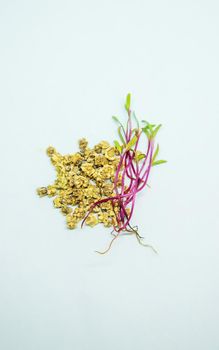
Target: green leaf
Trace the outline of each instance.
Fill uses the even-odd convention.
[[[120,126],[118,129],[118,133],[121,140],[124,145],[125,145],[125,141],[122,135],[121,130],[122,130],[125,136],[125,131],[124,127],[118,118],[119,117],[113,116],[112,115],[113,120],[119,124]]]
[[[122,130],[124,129],[120,126],[118,129],[118,133],[121,141],[123,144],[124,146],[126,143],[123,136],[122,135],[121,130]]]
[[[120,153],[122,153],[122,147],[117,140],[114,140],[114,144],[116,148],[119,152]]]
[[[150,130],[153,130],[151,129],[157,125],[154,124],[150,124],[148,121],[144,120],[140,120],[147,125]]]
[[[119,117],[113,116],[112,117],[114,121],[116,121],[123,129],[123,126],[119,119],[117,118]]]
[[[135,144],[137,140],[138,139],[136,135],[135,134],[131,140],[130,140],[126,146],[126,150],[130,150]]]
[[[154,139],[157,134],[162,125],[160,124],[153,130],[152,135],[152,136]]]
[[[133,112],[132,115],[136,123],[138,130],[140,127],[139,122],[135,114],[135,112]]]
[[[126,95],[126,100],[125,107],[128,112],[130,110],[131,100],[131,95],[129,92],[127,96]]]
[[[152,124],[148,124],[148,127],[151,133],[152,135],[153,133],[153,125]]]
[[[152,158],[152,161],[153,163],[156,158],[158,154],[159,150],[159,145],[158,143],[156,149]]]
[[[144,126],[146,127],[142,128],[142,131],[145,133],[149,140],[151,137],[151,136],[150,132],[148,128],[148,126]]]
[[[151,124],[144,120],[141,121],[144,123],[146,123],[146,126],[143,128],[141,129],[146,133],[148,134],[146,135],[150,138],[155,138],[155,137],[157,133],[161,127],[162,126],[161,124],[157,126],[155,124]],[[148,136],[149,133],[150,136]],[[148,133],[146,132],[148,131]]]
[[[141,129],[144,131],[148,131],[150,136],[149,138],[151,138],[153,134],[153,127],[156,125],[152,124],[148,123],[148,122],[143,120],[144,123],[145,121],[146,125],[144,128]]]
[[[153,161],[152,166],[154,166],[168,162],[165,160],[159,160],[154,162]]]
[[[139,154],[137,157],[137,161],[139,161],[143,159],[144,157],[145,159],[145,154]]]

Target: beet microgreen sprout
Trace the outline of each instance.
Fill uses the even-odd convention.
[[[157,156],[159,152],[159,145],[155,146],[155,139],[157,134],[161,127],[161,125],[150,124],[148,121],[142,120],[142,127],[140,124],[135,114],[131,109],[131,94],[128,94],[125,103],[125,108],[128,115],[126,126],[121,123],[118,117],[113,116],[114,121],[119,125],[118,130],[119,140],[114,140],[114,145],[120,156],[120,160],[116,172],[114,182],[114,191],[116,195],[99,200],[92,204],[82,223],[83,224],[94,208],[102,203],[111,201],[113,209],[116,203],[120,210],[116,215],[116,224],[112,233],[114,236],[106,250],[98,253],[103,254],[108,252],[116,238],[118,238],[121,233],[127,232],[135,235],[139,243],[147,247],[151,248],[156,252],[154,248],[151,246],[142,242],[143,237],[140,236],[138,232],[138,228],[131,225],[131,221],[134,211],[137,194],[146,187],[150,172],[152,167],[167,162],[164,160],[157,160]],[[144,153],[138,149],[140,141],[143,137],[145,138],[144,143],[146,146]]]

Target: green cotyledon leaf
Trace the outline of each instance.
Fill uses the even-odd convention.
[[[132,112],[132,116],[134,119],[136,123],[138,129],[140,129],[140,127],[139,122],[136,116],[135,112]]]
[[[152,137],[155,138],[158,132],[162,125],[160,123],[152,132]]]
[[[125,109],[128,111],[130,110],[131,100],[131,95],[129,92],[126,97]]]
[[[144,157],[145,159],[145,154],[141,154],[137,155],[137,161],[139,161],[143,159]]]
[[[130,150],[135,144],[137,140],[138,139],[136,135],[135,134],[131,140],[130,140],[126,146],[126,150]]]
[[[113,120],[119,124],[120,125],[118,129],[118,133],[121,140],[124,145],[125,145],[125,141],[123,136],[122,135],[122,131],[125,137],[125,129],[124,127],[118,118],[119,117],[113,116],[112,115]]]
[[[157,160],[159,161],[154,161],[152,164],[152,166],[154,166],[168,162],[165,160]]]
[[[119,117],[113,116],[112,115],[113,120],[117,122],[122,128],[124,128],[122,124],[118,118]]]
[[[146,127],[142,128],[142,130],[146,135],[148,138],[149,140],[151,138],[151,134],[148,128],[148,126],[144,126]]]
[[[123,130],[121,126],[118,128],[118,133],[121,141],[123,144],[123,145],[127,144],[125,142],[125,140],[122,134],[121,130]]]
[[[157,146],[152,158],[152,164],[154,162],[159,152],[159,144],[157,144]]]
[[[142,122],[146,124],[142,129],[143,132],[147,135],[148,139],[151,139],[153,136],[153,129],[155,126],[155,124],[151,124],[145,120],[142,120]]]
[[[147,121],[146,120],[142,120],[142,122],[146,124],[146,128],[147,126],[148,128],[152,133],[154,127],[157,126],[155,124],[151,124]]]
[[[122,152],[122,147],[117,140],[114,140],[114,144],[116,149],[118,150],[121,155]]]

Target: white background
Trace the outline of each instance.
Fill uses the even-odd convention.
[[[1,197],[0,268],[0,349],[5,350],[91,350],[95,349],[118,350],[185,350],[189,349],[210,350],[219,349],[218,321],[219,316],[218,297],[219,290],[218,269],[219,234],[218,219],[218,115],[219,59],[218,38],[219,32],[218,1],[197,0],[171,1],[116,0],[108,1],[23,1],[1,0],[0,7],[0,95]],[[150,250],[138,245],[135,237],[123,236],[116,242],[110,254],[103,256],[94,253],[94,249],[105,249],[110,239],[109,230],[101,227],[72,231],[66,230],[64,217],[52,207],[52,199],[38,199],[34,188],[52,183],[55,174],[44,151],[49,144],[54,145],[62,154],[77,151],[77,139],[85,135],[93,145],[101,139],[112,140],[116,138],[116,127],[111,118],[113,114],[126,118],[123,108],[125,95],[130,91],[133,97],[133,106],[138,116],[164,125],[158,137],[161,149],[161,157],[168,160],[167,164],[153,169],[149,182],[152,187],[138,198],[133,224],[139,224],[140,233],[160,252],[157,256]]]

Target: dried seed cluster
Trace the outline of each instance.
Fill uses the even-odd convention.
[[[94,202],[114,195],[113,184],[116,170],[120,159],[118,151],[115,147],[110,146],[109,142],[103,141],[95,145],[93,149],[89,148],[87,140],[83,138],[79,140],[79,147],[80,151],[74,154],[62,155],[56,151],[56,149],[50,146],[46,152],[55,168],[56,169],[57,177],[54,184],[44,187],[38,188],[37,192],[40,197],[47,196],[54,197],[53,202],[55,208],[59,208],[66,217],[67,228],[74,229],[83,218]],[[116,215],[119,209],[116,203],[113,208],[110,200],[99,205],[94,208],[93,213],[88,216],[86,220],[86,224],[92,227],[99,223],[103,223],[104,226],[108,227],[116,225]],[[118,181],[117,186],[120,186]]]

